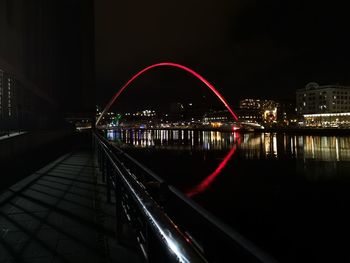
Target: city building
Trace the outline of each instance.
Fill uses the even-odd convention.
[[[244,99],[239,102],[239,109],[236,111],[239,117],[240,121],[245,122],[256,123],[263,124],[261,123],[267,124],[276,123],[277,121],[278,112],[279,104],[272,100],[249,99]]]
[[[203,122],[206,123],[217,123],[230,122],[232,121],[232,117],[228,110],[221,110],[219,111],[211,111],[204,114],[203,118]]]
[[[299,116],[303,116],[303,125],[307,126],[324,127],[350,127],[350,87],[335,85],[327,85],[321,86],[314,82],[307,84],[305,88],[297,90],[296,95],[296,110]]]
[[[295,101],[294,99],[292,100],[280,100],[279,102],[279,106],[277,110],[278,111],[277,120],[278,123],[283,126],[296,126],[298,123],[298,117],[295,110]]]
[[[335,85],[329,85],[319,86],[317,83],[313,82],[308,84],[307,84],[305,88],[297,90],[296,95],[296,100],[297,110],[298,114],[308,114],[331,113],[335,113],[350,112],[350,87]]]
[[[242,99],[244,100],[240,100],[239,104],[239,108],[242,109],[253,109],[260,110],[262,105],[262,101],[258,99]]]
[[[240,121],[244,122],[255,123],[262,123],[263,120],[262,115],[261,109],[262,104],[261,100],[257,99],[244,99],[239,101],[239,109],[236,110],[236,112],[240,120]]]
[[[277,123],[278,113],[279,103],[276,102],[272,100],[264,100],[263,102],[262,100],[261,110],[263,114],[263,122],[267,124]]]

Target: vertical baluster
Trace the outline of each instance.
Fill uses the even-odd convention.
[[[107,192],[107,202],[110,203],[111,203],[111,175],[112,171],[110,161],[107,157],[106,159],[106,173],[105,178],[106,176]]]
[[[147,258],[147,262],[157,263],[166,262],[168,262],[167,261],[163,252],[160,244],[151,228],[151,227],[147,222],[145,225],[146,231],[145,230],[146,234]]]
[[[106,182],[106,154],[104,151],[102,154],[101,166],[102,174],[102,182]]]
[[[122,205],[122,193],[121,182],[119,178],[119,174],[115,173],[115,201],[116,221],[116,237],[118,241],[120,241],[122,236],[122,230],[123,226],[122,217],[123,210]]]

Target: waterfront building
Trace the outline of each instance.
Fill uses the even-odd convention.
[[[277,118],[278,114],[277,113],[279,105],[278,103],[272,100],[263,100],[262,103],[261,109],[263,114],[263,122],[268,124],[275,123],[277,122]]]
[[[298,114],[304,118],[303,125],[307,126],[324,127],[350,127],[350,87],[337,85],[327,85],[321,86],[314,82],[307,84],[305,88],[297,90],[296,95],[296,110]]]
[[[242,99],[244,100],[240,100],[239,104],[239,108],[242,109],[246,109],[253,110],[251,109],[259,110],[261,109],[262,101],[259,99]]]
[[[294,99],[292,100],[283,100],[279,101],[279,106],[277,110],[278,112],[277,121],[280,125],[285,126],[295,126],[297,125],[298,117],[295,110],[295,101]]]
[[[277,115],[279,104],[275,101],[271,100],[249,99],[244,99],[239,102],[239,109],[237,112],[241,121],[243,122],[258,123],[263,123],[267,124],[276,123],[278,114]]]
[[[228,110],[218,110],[214,111],[211,111],[204,114],[203,121],[205,123],[223,123],[230,122],[232,121],[232,117]]]
[[[240,120],[240,121],[244,122],[255,123],[262,123],[263,119],[262,116],[262,101],[259,99],[251,99],[246,99],[240,100],[239,104],[239,108],[236,112]]]
[[[297,111],[300,115],[304,114],[335,113],[350,112],[350,87],[335,85],[328,85],[320,86],[316,83],[312,82],[312,83],[307,84],[305,88],[297,90],[296,95]]]
[[[257,109],[238,109],[235,111],[238,116],[240,121],[242,122],[255,123],[262,123],[263,118],[262,117],[261,111]]]

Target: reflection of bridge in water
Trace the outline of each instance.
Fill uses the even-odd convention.
[[[119,194],[118,200],[122,202],[121,206],[130,207],[131,199],[144,201],[140,204],[136,204],[149,214],[147,198],[138,186],[139,182],[129,183],[124,179],[131,177],[139,181],[146,181],[143,186],[147,188],[148,181],[151,181],[151,185],[160,185],[159,193],[152,197],[162,204],[167,216],[171,216],[179,223],[181,229],[188,229],[187,233],[191,232],[191,235],[184,234],[186,242],[201,243],[199,251],[209,251],[204,253],[209,261],[223,262],[232,257],[230,248],[237,247],[240,255],[235,259],[244,262],[275,262],[271,258],[232,229],[228,227],[193,202],[186,196],[164,181],[125,153],[119,148],[100,137],[96,135],[97,145],[101,169],[105,175],[109,190],[113,187],[115,191],[125,189],[126,195]],[[207,131],[196,132],[192,126],[187,127],[187,131],[174,129],[157,131],[156,130],[145,132],[141,130],[129,130],[109,133],[109,136],[114,136],[118,139],[134,146],[147,147],[165,146],[171,148],[178,147],[186,142],[192,148],[209,149],[221,149],[232,148],[217,169],[209,175],[207,179],[202,182],[190,192],[189,196],[201,192],[206,186],[212,182],[229,160],[236,150],[237,143],[234,131],[248,127],[253,130],[257,128],[249,124],[239,123],[236,115],[222,95],[204,78],[196,72],[189,68],[179,64],[168,62],[154,64],[143,69],[133,76],[112,98],[96,121],[96,127],[114,102],[129,85],[137,78],[149,70],[159,67],[171,67],[180,69],[191,74],[198,79],[210,89],[223,104],[230,113],[234,122],[219,127],[224,131],[228,131],[225,136],[217,130],[213,131],[212,127],[208,127]],[[183,246],[177,250],[178,242],[182,242],[181,238],[174,243],[168,229],[164,232],[164,227],[160,230],[163,241],[167,242],[172,254],[179,257],[175,262],[202,262],[201,254],[193,253],[192,246]],[[148,244],[142,241],[146,230],[138,228],[140,244],[143,251],[147,253]],[[182,207],[185,217],[178,213],[177,207]],[[160,225],[158,221],[151,222],[152,227]],[[209,228],[210,241],[207,234],[202,234]],[[180,251],[184,249],[191,254],[186,255]],[[175,229],[169,226],[169,230],[175,230],[180,228],[175,225]],[[123,204],[123,198],[130,202]],[[154,214],[148,217],[154,221]],[[212,253],[208,250],[215,247]],[[195,127],[200,130],[205,127]],[[131,218],[134,222],[139,219]],[[167,260],[159,260],[163,263]],[[155,205],[152,210],[156,209]]]
[[[306,159],[322,161],[350,161],[350,136],[320,136],[290,135],[281,133],[263,132],[249,132],[245,133],[239,132],[231,132],[209,131],[178,129],[119,129],[117,130],[108,130],[106,135],[109,140],[114,141],[119,141],[125,144],[135,147],[145,148],[149,147],[170,150],[202,150],[206,151],[213,150],[230,150],[233,146],[236,138],[240,137],[241,142],[239,146],[240,152],[245,159],[251,159],[272,158],[277,159],[286,156],[295,159]]]
[[[172,123],[150,124],[152,125],[146,124],[130,124],[124,123],[118,126],[111,126],[103,125],[98,127],[99,129],[104,130],[119,130],[123,129],[124,130],[131,129],[162,130],[173,130],[208,131],[228,132],[243,131],[260,131],[264,130],[264,126],[257,123],[253,123],[236,121],[234,122],[224,122],[216,123],[218,122],[210,123],[189,123],[183,122],[180,124],[176,123]]]
[[[164,130],[166,129],[158,130],[142,130],[139,129],[135,130],[107,130],[107,138],[112,141],[119,141],[131,146],[144,148],[147,147],[160,148],[170,150],[186,150],[184,149],[193,150],[223,150],[231,148],[239,134],[235,133],[225,133],[217,131],[182,130],[176,130],[172,129]]]

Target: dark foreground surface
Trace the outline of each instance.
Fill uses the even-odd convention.
[[[72,134],[68,135],[50,142],[50,143],[44,145],[28,151],[8,160],[4,160],[0,159],[1,172],[0,173],[0,192],[10,186],[22,179],[28,176],[49,163],[53,161],[62,155],[72,150],[78,146],[77,141],[85,140],[78,134]],[[1,151],[5,151],[8,149],[1,149]],[[12,138],[15,140],[17,138]]]
[[[115,222],[114,205],[106,203],[105,186],[101,181],[92,152],[79,149],[69,153],[52,162],[9,188],[5,189],[0,196],[0,262],[53,262],[140,262],[138,255],[130,248],[117,244],[114,230]]]

